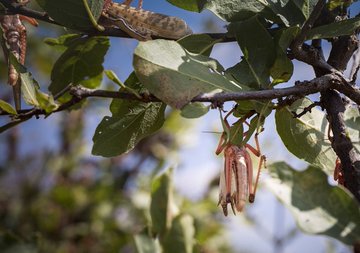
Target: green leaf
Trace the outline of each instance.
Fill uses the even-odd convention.
[[[271,20],[274,19],[278,19],[264,1],[250,0],[240,0],[236,1],[232,0],[209,0],[202,6],[208,9],[218,16],[220,18],[229,22],[243,21],[252,17],[259,13],[260,13],[266,17]]]
[[[164,117],[165,105],[161,103],[144,103],[138,102],[137,104],[131,103],[126,103],[126,100],[123,105],[128,111],[122,114],[113,114],[112,117],[105,116],[96,129],[93,139],[94,145],[92,151],[92,155],[100,155],[106,157],[113,157],[127,152],[134,148],[134,147],[140,140],[157,131],[163,125]],[[130,105],[129,108],[125,106]]]
[[[191,119],[192,118],[198,118],[204,115],[209,111],[210,107],[211,106],[206,106],[202,103],[198,102],[193,102],[195,103],[190,103],[184,106],[181,110],[181,114],[180,114],[182,117]]]
[[[235,35],[237,40],[244,55],[242,62],[236,65],[235,69],[231,69],[226,73],[231,73],[234,78],[239,82],[257,89],[268,87],[270,82],[270,71],[275,59],[275,46],[272,38],[266,29],[259,21],[257,17],[254,17],[242,22],[231,23],[228,30]]]
[[[292,0],[298,8],[302,13],[305,18],[308,19],[314,8],[318,1],[319,0]]]
[[[300,172],[293,170],[290,166],[283,162],[278,162],[267,167],[272,177],[265,182],[267,186],[277,197],[292,213],[297,223],[298,227],[306,233],[326,235],[334,238],[348,245],[352,245],[360,239],[360,213],[358,203],[354,197],[343,188],[338,186],[331,186],[328,184],[327,175],[319,169],[310,166],[306,171]]]
[[[350,107],[346,109],[344,116],[344,120],[347,127],[346,130],[347,135],[351,140],[354,146],[357,150],[359,153],[360,151],[360,113],[358,109]]]
[[[1,110],[8,113],[16,115],[14,114],[17,114],[17,112],[10,104],[5,101],[0,99],[0,110]]]
[[[54,100],[53,96],[46,94],[37,89],[36,92],[36,98],[39,104],[39,107],[43,109],[44,109],[47,114],[51,112],[56,110],[59,107]]]
[[[55,48],[63,51],[64,50],[65,50],[72,45],[71,44],[78,40],[82,36],[79,34],[67,34],[60,36],[57,38],[46,38],[44,39],[44,43]]]
[[[27,73],[20,73],[21,83],[21,89],[22,95],[25,101],[28,105],[31,105],[37,107],[40,105],[38,100],[37,99],[38,83],[34,80],[29,72],[25,72]]]
[[[166,106],[162,103],[147,103],[136,101],[114,99],[110,106],[112,117],[106,116],[103,119],[96,129],[93,139],[94,145],[93,144],[92,154],[107,157],[116,156],[129,151],[142,139],[152,134],[162,127],[164,120],[164,112]],[[138,88],[138,81],[135,75],[133,73],[125,83],[128,86],[134,89]]]
[[[137,252],[140,253],[160,253],[160,251],[159,247],[156,243],[154,239],[149,236],[149,235],[142,233],[143,234],[138,234],[134,235],[134,239]]]
[[[123,88],[125,88],[125,86],[120,80],[116,74],[111,70],[105,70],[104,72],[107,77],[112,81],[118,85]]]
[[[193,34],[195,35],[190,35],[178,40],[178,42],[183,48],[192,53],[197,54],[201,54],[206,56],[210,55],[214,45],[217,43],[223,41],[220,39],[215,39],[210,36],[206,34]]]
[[[311,104],[310,100],[305,98],[297,101],[289,107],[284,107],[276,111],[275,118],[277,131],[287,149],[297,157],[304,160],[313,165],[320,168],[330,175],[333,173],[335,166],[336,155],[332,149],[327,135],[328,125],[325,114],[315,108],[312,109],[311,113],[307,113],[299,118],[294,118],[292,111],[293,112],[300,113]]]
[[[84,38],[80,38],[70,44],[68,48],[60,57],[54,65],[51,75],[52,82],[49,87],[49,90],[55,95],[61,91],[70,84],[75,85],[80,83],[80,82],[94,78],[93,81],[96,80],[100,84],[99,76],[103,70],[103,65],[104,57],[110,45],[108,37],[86,37]]]
[[[168,0],[166,1],[176,6],[186,10],[196,12],[200,12],[201,8],[200,10],[198,3],[198,0]]]
[[[202,55],[195,55],[188,52],[181,47],[177,42],[164,40],[154,40],[156,41],[141,42],[135,50],[133,66],[139,79],[151,93],[167,104],[179,109],[190,102],[196,96],[202,93],[219,92],[223,91],[232,92],[241,91],[245,88],[239,84],[226,78],[223,74],[223,68],[217,61]]]
[[[31,73],[27,71],[26,67],[19,63],[15,56],[11,53],[9,55],[10,64],[11,63],[19,74],[19,78],[21,79],[21,92],[24,99],[27,104],[30,105],[37,107],[39,106],[39,102],[37,100],[36,93],[39,88],[37,81],[33,78]]]
[[[302,24],[305,20],[304,16],[301,11],[295,3],[291,0],[286,2],[279,0],[266,1],[252,0],[240,0],[236,1],[232,0],[209,0],[202,6],[208,9],[224,20],[231,22],[243,21],[258,15],[263,20],[270,20],[282,26],[284,25],[287,26]]]
[[[85,80],[81,81],[81,85],[84,87],[86,87],[92,89],[98,88],[100,86],[103,79],[103,74],[101,71],[98,75]]]
[[[273,79],[271,84],[275,85],[279,83],[287,82],[291,77],[293,73],[293,66],[292,61],[288,58],[287,53],[287,49],[292,41],[296,36],[300,29],[299,27],[291,27],[286,29],[283,29],[276,33],[275,37],[276,51],[276,58],[274,63],[270,70],[271,75]]]
[[[140,100],[141,98],[141,96],[133,89],[129,87],[128,87],[123,83],[121,81],[115,73],[111,70],[106,70],[104,71],[107,77],[112,81],[118,85],[125,90],[127,90],[132,93],[136,95]]]
[[[243,140],[244,130],[243,126],[243,122],[239,121],[235,122],[230,128],[229,135],[229,143],[233,145],[240,146],[240,147],[244,145]],[[249,138],[251,135],[250,133],[250,135]]]
[[[194,241],[195,234],[194,219],[189,215],[184,214],[178,216],[173,220],[172,224],[171,229],[165,238],[162,242],[164,252],[179,253],[192,253],[194,245],[195,239]]]
[[[306,40],[320,39],[327,38],[332,38],[341,36],[354,34],[355,30],[359,28],[360,26],[360,17],[356,17],[350,19],[344,20],[326,25],[316,27],[312,29],[308,32],[306,36]]]
[[[21,81],[21,89],[22,95],[26,103],[33,106],[43,109],[48,113],[57,109],[58,107],[53,98],[53,97],[46,94],[40,91],[39,85],[30,72],[28,72],[26,68],[18,62],[14,55],[10,54],[10,60],[19,74]]]
[[[172,197],[173,192],[172,179],[171,180],[172,174],[172,169],[169,169],[164,173],[159,176],[155,177],[152,182],[151,191],[151,196],[150,213],[153,227],[153,231],[163,237],[167,232],[170,229],[173,217],[173,211],[171,210],[173,203],[173,195]]]
[[[330,0],[329,2],[328,0],[327,6],[330,11],[332,11],[337,8],[339,7],[342,8],[347,8],[353,3],[358,1],[356,0]]]
[[[88,30],[94,27],[82,1],[80,0],[75,1],[71,0],[54,1],[52,0],[36,0],[42,9],[47,12],[48,15],[57,22],[69,28],[80,30]],[[96,20],[100,17],[104,3],[104,0],[87,0],[92,14]]]

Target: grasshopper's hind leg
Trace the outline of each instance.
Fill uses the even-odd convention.
[[[129,6],[131,5],[129,4],[131,4],[133,0],[125,0],[122,4]],[[143,0],[139,0],[138,3],[138,7],[136,8],[141,9],[142,9]]]

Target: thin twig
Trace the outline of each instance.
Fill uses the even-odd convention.
[[[19,14],[37,19],[49,23],[53,24],[60,25],[60,24],[51,19],[46,12],[41,12],[33,10],[15,1],[7,0],[0,0],[0,2],[2,5],[8,9],[6,11],[10,14]]]
[[[296,112],[292,112],[294,118],[299,118],[303,116],[304,115],[309,112],[310,114],[312,110],[312,109],[317,106],[321,106],[321,104],[318,100],[317,102],[314,102],[310,105],[305,108],[304,108],[302,112],[297,114]]]
[[[301,30],[299,34],[294,40],[293,43],[293,47],[297,49],[301,50],[302,45],[304,42],[306,38],[307,33],[310,31],[314,24],[317,19],[321,13],[326,3],[326,0],[319,0],[315,6],[312,12],[309,17],[303,25]]]

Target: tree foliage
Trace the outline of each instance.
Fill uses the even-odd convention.
[[[287,1],[197,0],[168,0],[171,4],[189,11],[200,12],[206,9],[228,23],[226,34],[193,34],[176,41],[162,38],[139,43],[134,52],[133,72],[123,84],[112,71],[104,70],[103,64],[110,45],[108,36],[127,36],[122,30],[107,26],[102,22],[101,15],[104,0],[75,1],[36,0],[47,16],[11,1],[1,0],[3,10],[41,19],[77,32],[46,39],[44,43],[58,51],[60,55],[52,65],[47,81],[39,81],[29,70],[10,55],[10,63],[14,65],[22,82],[22,98],[29,108],[17,111],[6,101],[0,99],[0,114],[10,120],[0,128],[1,133],[35,116],[49,115],[66,110],[83,110],[87,105],[81,102],[90,97],[113,98],[109,109],[112,115],[104,117],[94,132],[92,154],[105,157],[116,157],[137,149],[138,144],[160,133],[175,111],[180,110],[183,117],[192,118],[201,117],[214,107],[221,107],[224,102],[233,101],[235,107],[234,118],[241,118],[245,115],[257,115],[250,122],[247,142],[254,132],[258,133],[266,120],[274,115],[277,132],[288,151],[310,164],[306,171],[299,172],[282,162],[269,165],[270,177],[266,185],[293,214],[300,229],[308,233],[327,235],[351,246],[359,242],[360,160],[359,145],[360,117],[358,107],[360,103],[360,90],[355,86],[359,62],[354,60],[350,76],[343,74],[353,54],[360,54],[356,50],[359,42],[356,36],[360,26],[360,16],[350,17],[347,13],[352,1],[292,0]],[[130,229],[137,252],[200,252],[201,234],[215,225],[202,220],[184,204],[180,206],[174,201],[171,170],[157,176],[154,169],[151,182],[147,179],[144,187],[148,201],[146,207],[136,206],[135,197],[126,196],[125,185],[107,184],[107,180],[128,180],[129,175],[122,175],[117,178],[110,172],[104,172],[98,181],[76,185],[76,180],[67,174],[55,173],[57,180],[64,180],[64,186],[55,184],[47,194],[53,198],[41,211],[42,198],[35,199],[29,211],[22,207],[18,214],[11,208],[4,215],[13,215],[10,220],[14,221],[36,210],[52,216],[53,221],[33,220],[27,226],[38,226],[46,233],[57,235],[56,230],[61,228],[61,221],[101,217],[81,227],[78,223],[73,236],[62,230],[64,237],[71,237],[74,243],[77,237],[90,241],[105,231],[109,240],[96,245],[100,250],[88,248],[83,252],[99,252],[107,245],[125,246],[124,242],[115,242],[120,233],[126,236],[128,227],[124,226],[114,232],[115,221],[109,221],[109,214],[119,205],[126,209],[131,225],[142,229]],[[215,44],[237,41],[242,56],[238,63],[226,69],[210,55]],[[288,83],[294,72],[295,59],[313,67],[315,75],[313,80]],[[337,157],[341,163],[341,171],[345,187],[329,185],[327,177],[333,175]],[[105,74],[121,88],[117,91],[99,89]],[[10,224],[2,242],[10,245],[16,236],[10,232],[16,225]],[[323,40],[330,49],[329,57],[325,59],[321,43]],[[214,228],[214,233],[203,237],[210,241],[220,228]],[[45,241],[44,248],[54,249],[50,239]],[[159,168],[165,157],[155,157],[158,164],[154,168]],[[278,88],[277,85],[287,83],[287,88]],[[50,162],[60,161],[51,155]],[[124,199],[132,205],[124,207]],[[209,213],[214,211],[213,207],[206,207]],[[87,197],[85,193],[94,195],[94,199]],[[75,171],[72,163],[68,171]],[[65,243],[64,250],[72,246]]]

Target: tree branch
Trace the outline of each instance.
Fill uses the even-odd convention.
[[[334,73],[338,71],[327,62],[325,61],[321,52],[314,47],[308,45],[304,43],[306,39],[306,35],[308,31],[310,31],[313,26],[320,15],[326,3],[326,0],[319,0],[313,10],[308,20],[304,24],[300,33],[294,40],[290,46],[291,51],[294,57],[298,60],[307,63],[315,68],[320,69],[325,73]]]
[[[333,90],[329,90],[321,92],[321,101],[327,113],[327,118],[334,137],[330,139],[332,147],[341,161],[342,171],[344,178],[344,186],[352,192],[356,199],[360,202],[360,155],[354,147],[351,140],[348,136],[344,119],[344,114],[346,109],[346,105],[339,93]],[[328,61],[333,66],[342,73],[345,70],[350,59],[357,48],[358,44],[358,39],[354,36],[343,36],[332,42],[332,47]],[[348,83],[341,82],[336,85],[343,87],[338,87],[338,90],[349,97],[359,95],[358,89]],[[316,71],[318,75],[322,71]]]
[[[22,4],[15,2],[17,1],[5,0],[0,0],[0,2],[3,6],[7,8],[7,14],[19,14],[37,19],[49,23],[59,25],[61,24],[59,24],[49,17],[47,13],[43,12],[36,11],[29,8],[28,8]]]
[[[199,95],[192,99],[192,102],[209,102],[213,103],[218,102],[222,103],[228,101],[253,100],[278,99],[290,96],[295,96],[299,98],[312,94],[333,88],[345,93],[344,90],[351,95],[348,96],[356,103],[360,104],[360,90],[344,82],[342,78],[335,74],[328,74],[309,81],[297,82],[294,86],[286,88],[239,92],[231,93],[203,94]],[[121,99],[134,100],[147,103],[152,102],[161,102],[159,99],[152,95],[147,93],[140,94],[141,98],[138,98],[136,95],[129,93],[115,91],[101,90],[94,90],[79,86],[72,86],[69,90],[69,92],[72,97],[69,101],[59,106],[59,108],[51,113],[63,111],[69,108],[87,98],[106,98]],[[39,108],[34,108],[30,109],[19,111],[18,115],[12,116],[18,119],[28,119],[34,116],[45,115],[49,116],[45,111]],[[8,112],[0,112],[0,116],[10,115]]]

